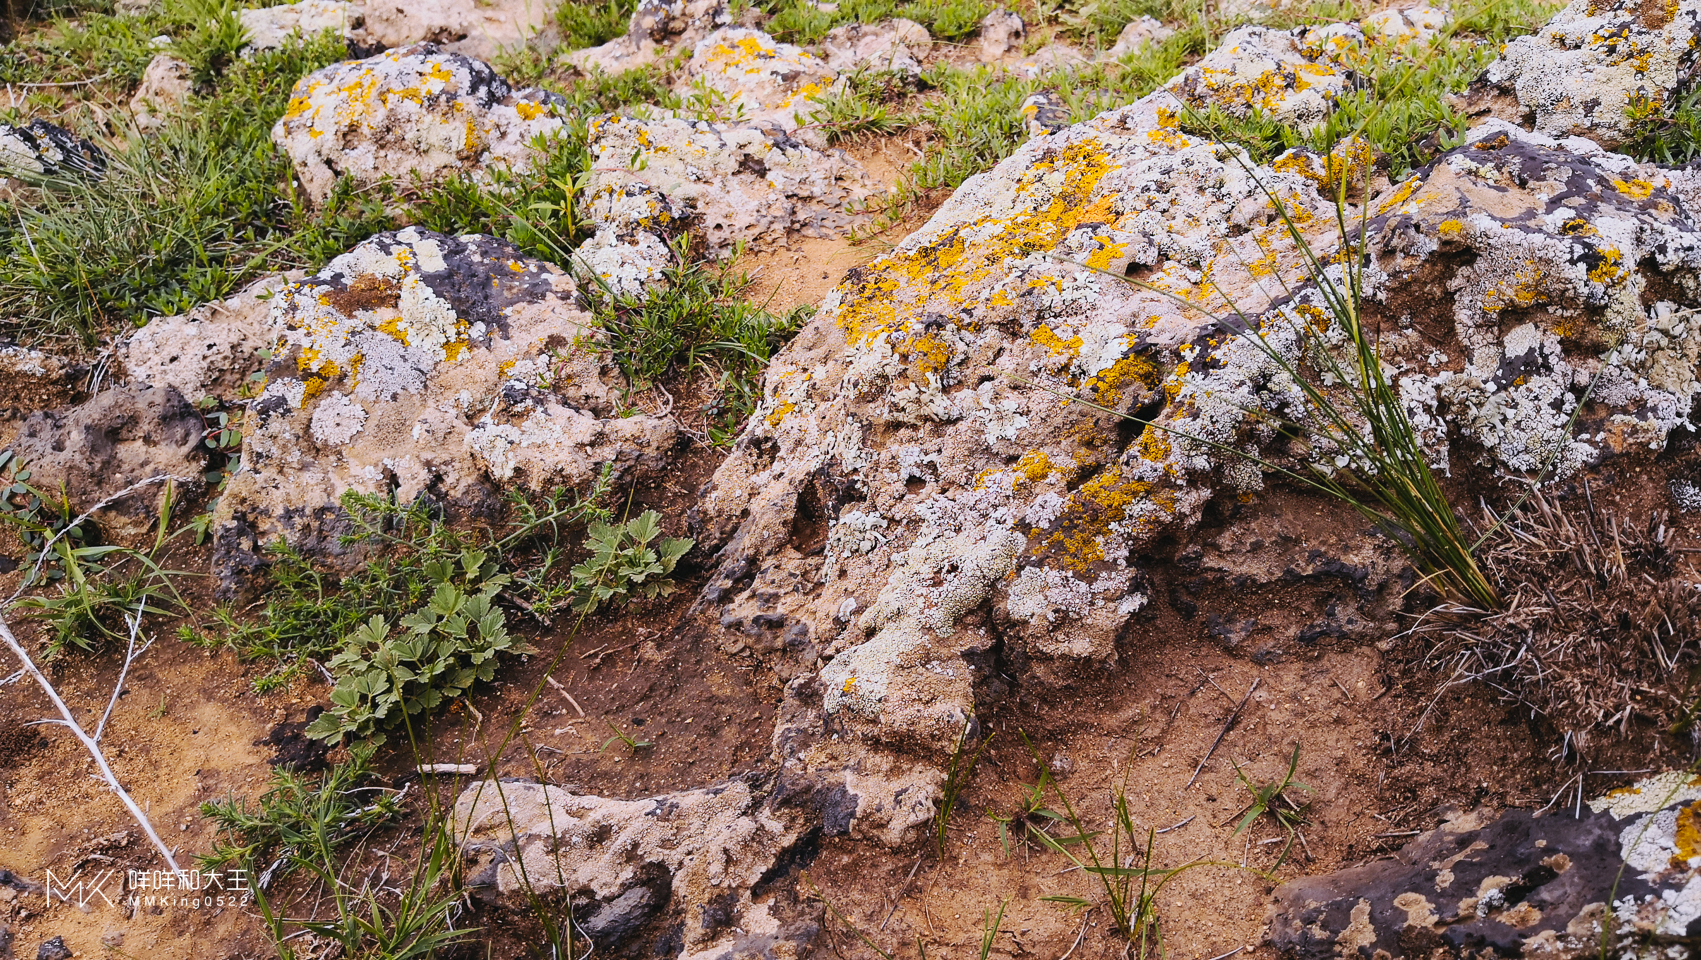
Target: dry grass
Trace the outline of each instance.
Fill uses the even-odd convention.
[[[1674,533],[1664,512],[1656,512],[1639,524],[1598,508],[1588,487],[1567,506],[1536,493],[1509,515],[1489,522],[1506,521],[1498,544],[1479,558],[1508,601],[1495,614],[1453,605],[1432,611],[1415,633],[1434,640],[1428,663],[1448,678],[1445,687],[1477,680],[1542,714],[1564,737],[1567,750],[1586,757],[1592,747],[1630,735],[1633,723],[1648,722],[1675,734],[1692,727],[1698,709],[1692,676],[1701,665],[1701,590],[1693,561],[1673,547]]]

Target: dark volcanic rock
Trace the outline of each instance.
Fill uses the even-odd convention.
[[[1619,956],[1688,956],[1687,950],[1701,942],[1701,780],[1679,772],[1659,776],[1591,802],[1581,818],[1568,811],[1538,817],[1518,809],[1491,820],[1475,815],[1458,818],[1413,840],[1393,859],[1290,882],[1276,889],[1270,936],[1281,955],[1292,960],[1525,956],[1556,960],[1610,952]]]

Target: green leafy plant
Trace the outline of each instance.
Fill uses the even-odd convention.
[[[669,594],[676,588],[669,576],[680,558],[695,544],[692,539],[661,537],[660,514],[652,510],[622,524],[591,523],[586,544],[592,556],[572,568],[571,574],[578,599],[574,606],[576,612],[590,614],[606,601],[626,602],[635,597],[651,598]]]
[[[1024,839],[1028,838],[1031,832],[1044,830],[1048,826],[1067,820],[1066,816],[1048,806],[1047,794],[1054,784],[1050,769],[1042,764],[1038,780],[1033,784],[1021,784],[1022,798],[1015,808],[1006,813],[1001,813],[988,809],[987,816],[998,824],[997,831],[1006,858],[1011,854],[1011,837],[1014,832]]]
[[[453,926],[461,896],[456,883],[459,866],[452,820],[429,800],[419,832],[423,839],[417,860],[405,875],[365,881],[357,886],[345,879],[353,848],[384,826],[395,824],[406,815],[403,791],[378,783],[371,769],[374,744],[354,744],[347,760],[314,779],[286,770],[277,771],[256,809],[234,798],[202,804],[202,814],[221,831],[210,853],[199,858],[203,871],[237,868],[247,872],[256,907],[283,960],[300,957],[290,941],[305,931],[335,944],[341,956],[391,960],[432,958],[473,932]],[[294,904],[312,907],[307,916],[285,917],[274,900],[284,877],[299,874],[305,885]]]
[[[1261,817],[1268,815],[1286,835],[1287,841],[1271,870],[1278,868],[1286,861],[1299,834],[1299,828],[1304,822],[1304,810],[1285,793],[1292,788],[1311,793],[1311,788],[1294,780],[1300,753],[1300,745],[1296,742],[1285,774],[1279,779],[1261,785],[1254,783],[1238,763],[1233,763],[1237,780],[1253,797],[1235,830],[1237,836],[1246,831]]]
[[[437,586],[427,605],[401,618],[398,632],[384,616],[374,615],[345,641],[343,650],[325,665],[339,679],[331,694],[332,706],[307,728],[307,736],[334,742],[352,736],[383,744],[385,729],[465,693],[474,683],[493,679],[498,654],[531,652],[529,647],[506,630],[505,613],[492,602],[510,581],[482,551],[462,552],[457,562],[436,559],[423,564],[424,574]]]

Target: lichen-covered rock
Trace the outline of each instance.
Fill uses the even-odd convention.
[[[0,122],[0,172],[33,177],[48,177],[78,175],[97,178],[104,173],[107,163],[105,155],[94,143],[48,121],[37,119],[21,126]]]
[[[1271,197],[1277,197],[1322,257],[1337,244],[1332,182],[1363,182],[1372,158],[1362,143],[1264,168],[1180,132],[1164,90],[1139,102],[1032,141],[991,171],[968,180],[922,229],[844,281],[768,371],[761,402],[735,451],[701,498],[698,544],[722,552],[701,604],[716,606],[732,643],[747,643],[756,623],[775,659],[820,655],[819,709],[859,740],[919,756],[945,756],[973,709],[985,619],[1032,663],[1112,659],[1150,601],[1136,555],[1159,536],[1194,522],[1213,496],[1254,496],[1264,484],[1256,464],[1221,452],[1225,445],[1300,469],[1338,456],[1321,441],[1290,448],[1263,412],[1307,409],[1284,365],[1301,362],[1300,326],[1328,315]],[[1396,383],[1437,465],[1445,469],[1458,441],[1493,468],[1567,475],[1602,456],[1656,448],[1693,407],[1701,329],[1684,303],[1701,287],[1701,237],[1690,217],[1693,174],[1641,165],[1584,141],[1559,142],[1493,121],[1428,169],[1370,199],[1366,297]],[[1361,635],[1376,626],[1321,619],[1318,634]],[[1349,346],[1338,323],[1321,332],[1331,351]],[[1159,423],[1146,429],[1073,400]],[[1262,346],[1234,333],[1250,324],[1263,334]],[[1566,425],[1589,393],[1572,434]]]
[[[977,58],[984,63],[993,63],[1003,59],[1020,50],[1025,34],[1025,24],[1020,16],[1012,10],[998,9],[989,14],[981,21],[978,36]]]
[[[524,782],[480,783],[465,788],[455,806],[456,829],[465,855],[469,887],[476,893],[526,903],[529,896],[546,896],[561,890],[571,899],[575,923],[606,951],[650,923],[682,930],[682,938],[658,956],[798,956],[818,932],[818,910],[799,904],[777,888],[758,899],[752,889],[798,841],[801,831],[763,805],[764,798],[744,780],[732,780],[712,787],[629,801],[576,794],[561,787]]]
[[[334,30],[340,35],[347,34],[356,15],[354,6],[346,0],[300,0],[298,2],[265,7],[239,9],[237,16],[248,38],[247,50],[267,50],[281,48],[291,36],[309,38],[327,30]]]
[[[558,267],[525,258],[503,241],[481,236],[452,238],[412,228],[373,237],[272,298],[273,324],[282,332],[264,391],[250,407],[241,465],[220,502],[217,564],[229,575],[251,564],[257,546],[281,536],[314,553],[334,556],[339,497],[347,490],[391,493],[405,504],[425,495],[464,513],[494,506],[498,488],[538,490],[587,485],[606,465],[625,477],[660,469],[676,435],[671,421],[618,414],[620,379],[600,346],[600,333],[575,303],[576,286]]]
[[[1390,7],[1364,17],[1360,24],[1366,38],[1374,42],[1396,45],[1427,41],[1445,29],[1452,15],[1446,10],[1424,5],[1407,7]]]
[[[434,180],[458,171],[480,171],[499,163],[521,170],[530,163],[533,141],[562,129],[551,95],[535,89],[514,91],[488,64],[424,43],[326,67],[297,81],[284,116],[273,127],[272,138],[288,155],[305,190],[315,202],[324,200],[342,175],[364,186],[386,178]]]
[[[1244,26],[1229,33],[1218,48],[1170,82],[1169,89],[1200,111],[1214,105],[1233,116],[1244,117],[1256,110],[1275,119],[1303,127],[1315,126],[1326,117],[1333,99],[1349,87],[1350,72],[1363,43],[1363,33],[1353,24],[1329,24],[1286,31],[1259,26]]]
[[[1302,960],[1489,956],[1577,960],[1587,957],[1688,957],[1701,937],[1701,794],[1701,780],[1683,771],[1653,777],[1590,802],[1581,818],[1567,810],[1542,817],[1517,809],[1490,820],[1479,815],[1460,817],[1410,842],[1395,858],[1284,884],[1276,890],[1269,936],[1281,957]]]
[[[824,59],[831,70],[845,74],[858,69],[897,73],[912,77],[919,76],[922,62],[932,45],[932,38],[924,26],[909,20],[900,18],[872,25],[856,23],[842,25],[831,30],[823,40]]]
[[[615,74],[656,62],[678,47],[691,47],[714,31],[731,23],[727,0],[642,0],[634,12],[626,34],[604,45],[573,52],[564,59],[581,70],[600,70],[606,73]]]
[[[834,236],[857,222],[845,206],[869,198],[875,189],[860,166],[838,150],[816,149],[776,129],[673,118],[643,119],[615,116],[594,121],[590,145],[594,159],[589,206],[601,231],[631,243],[648,243],[645,255],[660,256],[666,251],[655,243],[630,239],[642,234],[665,237],[686,228],[719,256],[728,255],[739,241],[754,249],[784,244],[792,236]],[[593,250],[607,248],[613,240],[599,240]]]
[[[1420,286],[1407,298],[1400,277],[1428,276],[1443,264],[1462,264],[1444,272],[1455,351],[1408,333],[1395,346],[1417,424],[1441,455],[1447,448],[1447,428],[1483,447],[1502,466],[1535,473],[1551,466],[1565,476],[1607,451],[1658,450],[1673,429],[1685,429],[1694,398],[1700,393],[1701,325],[1686,307],[1701,288],[1701,229],[1695,221],[1693,174],[1642,164],[1578,138],[1559,142],[1494,119],[1472,130],[1467,144],[1399,186],[1376,207],[1377,244],[1389,311],[1405,323],[1422,310]],[[1569,434],[1566,425],[1591,384],[1593,402]]]
[[[1020,108],[1028,137],[1034,137],[1057,132],[1069,125],[1069,113],[1067,104],[1053,91],[1038,91],[1024,100]]]
[[[195,307],[184,315],[155,318],[118,345],[115,353],[129,383],[171,388],[193,403],[211,395],[228,401],[236,398],[242,386],[266,364],[260,355],[279,338],[271,298],[286,283],[304,276],[299,272],[290,278],[274,275],[256,281],[232,297]]]
[[[808,121],[810,115],[819,107],[812,100],[836,89],[837,75],[823,60],[794,45],[780,42],[760,31],[728,26],[699,41],[687,66],[687,82],[694,88],[701,86],[725,99],[717,107],[738,122],[776,127],[789,133]]]
[[[1632,108],[1639,104],[1666,105],[1692,78],[1701,37],[1701,3],[1696,0],[1573,0],[1536,33],[1506,42],[1501,57],[1488,67],[1483,77],[1490,85],[1511,91],[1524,115],[1533,115],[1536,131],[1551,135],[1585,135],[1609,147],[1621,143],[1629,133]],[[1522,122],[1523,115],[1506,118]]]
[[[166,54],[158,54],[151,60],[145,70],[139,86],[130,103],[132,117],[137,129],[145,133],[157,130],[164,122],[164,118],[176,112],[191,94],[192,83],[191,68],[187,62]]]

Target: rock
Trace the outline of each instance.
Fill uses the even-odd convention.
[[[1216,19],[1225,24],[1233,24],[1264,21],[1272,16],[1279,5],[1270,0],[1216,0]]]
[[[1168,84],[1168,88],[1201,112],[1214,105],[1234,117],[1245,117],[1255,110],[1281,121],[1308,128],[1319,124],[1327,115],[1333,99],[1347,89],[1355,61],[1349,55],[1359,50],[1364,38],[1357,25],[1329,24],[1286,31],[1258,26],[1239,27],[1227,35],[1220,46]]]
[[[18,419],[41,410],[64,406],[81,396],[84,383],[89,377],[90,369],[87,364],[36,349],[0,344],[0,410],[6,411],[6,419]]]
[[[1149,45],[1161,43],[1174,35],[1175,31],[1158,20],[1148,15],[1143,15],[1123,26],[1114,44],[1103,57],[1116,60],[1142,49]]]
[[[546,27],[553,14],[554,6],[525,0],[365,0],[359,27],[349,32],[350,38],[370,48],[374,46],[392,48],[423,42],[439,44],[444,50],[483,60],[492,60],[502,53],[522,46]]]
[[[776,127],[791,134],[819,107],[812,99],[836,90],[837,74],[820,59],[798,47],[777,41],[760,31],[728,26],[699,41],[687,66],[686,84],[707,89],[724,97],[724,104],[716,107],[739,123]]]
[[[525,258],[504,241],[476,235],[454,238],[412,228],[373,237],[273,297],[271,323],[281,331],[280,350],[269,362],[265,391],[251,404],[240,464],[219,504],[215,563],[229,591],[240,590],[239,575],[256,564],[258,546],[280,537],[318,557],[343,556],[336,539],[340,496],[347,490],[391,495],[404,504],[426,496],[462,516],[494,509],[501,489],[540,491],[590,484],[605,464],[622,478],[661,470],[676,438],[673,422],[645,416],[620,416],[621,380],[601,346],[602,334],[576,303],[576,285],[556,266]]]
[[[589,188],[591,213],[599,228],[598,239],[589,246],[592,260],[617,242],[636,245],[632,257],[650,266],[625,273],[599,268],[614,283],[628,284],[653,273],[669,260],[665,246],[658,238],[687,229],[717,256],[728,256],[739,241],[757,250],[785,244],[793,236],[837,236],[859,221],[845,206],[871,198],[877,188],[857,163],[838,150],[813,148],[779,130],[748,125],[722,125],[676,118],[644,120],[617,116],[596,120],[590,139],[594,163]]]
[[[1689,773],[1678,772],[1652,777],[1588,803],[1589,814],[1577,818],[1568,810],[1542,817],[1516,809],[1497,817],[1461,816],[1411,841],[1396,858],[1285,883],[1276,890],[1269,937],[1281,957],[1297,960],[1333,960],[1340,957],[1520,956],[1575,960],[1607,952],[1615,956],[1685,956],[1695,943],[1694,922],[1701,917],[1701,854],[1694,841],[1701,816],[1701,788]]]
[[[345,0],[299,0],[299,2],[266,7],[238,9],[237,16],[250,41],[245,50],[268,50],[282,48],[290,37],[310,38],[326,30],[335,30],[340,35],[346,35],[357,16],[353,5]]]
[[[859,69],[896,73],[910,77],[920,76],[921,63],[932,47],[932,38],[924,26],[909,20],[900,18],[873,25],[854,23],[842,25],[829,31],[823,42],[824,58],[829,69],[841,73],[846,73]]]
[[[562,121],[554,114],[554,96],[533,88],[515,91],[486,63],[423,44],[390,51],[367,59],[333,64],[297,81],[287,111],[272,129],[272,138],[289,157],[306,192],[315,203],[326,199],[340,176],[350,176],[357,185],[369,185],[388,177],[406,182],[414,176],[428,182],[461,171],[481,172],[498,163],[522,170],[529,164],[533,139],[562,129]]]
[[[702,493],[692,533],[718,565],[696,609],[716,612],[726,639],[802,678],[825,661],[795,712],[829,717],[848,756],[877,750],[942,763],[975,710],[977,684],[989,682],[991,635],[1042,684],[1073,662],[1110,662],[1151,601],[1137,555],[1196,521],[1212,497],[1254,497],[1264,481],[1252,461],[1220,453],[1223,444],[1269,458],[1329,455],[1284,446],[1267,420],[1248,422],[1246,410],[1304,408],[1273,356],[1232,332],[1242,322],[1181,304],[1225,300],[1266,329],[1265,347],[1292,363],[1301,347],[1295,325],[1323,307],[1270,196],[1278,196],[1321,257],[1335,247],[1333,179],[1363,183],[1374,157],[1354,143],[1325,158],[1264,168],[1180,132],[1168,92],[1030,141],[991,171],[968,179],[923,227],[888,253],[851,273],[768,369],[760,402],[731,455]],[[1366,290],[1396,382],[1437,466],[1468,454],[1490,469],[1571,475],[1602,457],[1657,449],[1693,406],[1701,326],[1680,292],[1701,288],[1701,237],[1691,219],[1697,174],[1642,165],[1581,140],[1560,142],[1491,121],[1429,168],[1371,198]],[[1289,625],[1276,644],[1374,632],[1378,615],[1346,619],[1325,614]],[[1366,564],[1344,552],[1295,565],[1298,576],[1312,577]],[[1060,395],[1159,422],[1161,431],[1058,401]],[[1248,27],[1224,41],[1230,47],[1286,38]],[[1594,390],[1573,432],[1566,428],[1592,382]],[[1128,273],[1170,295],[1112,279]]]
[[[207,455],[201,444],[203,425],[198,412],[179,393],[168,387],[120,386],[104,389],[77,406],[34,412],[21,423],[11,448],[32,472],[30,483],[39,489],[57,493],[62,486],[74,510],[82,511],[132,485],[153,477],[176,476],[179,498],[200,488]],[[109,534],[125,536],[143,531],[156,521],[165,485],[159,482],[130,494],[99,513],[96,519]]]
[[[598,69],[611,74],[641,67],[659,60],[671,50],[681,47],[692,47],[711,33],[731,22],[727,0],[641,0],[632,17],[627,34],[604,45],[576,52],[564,59],[581,70]]]
[[[13,948],[15,937],[9,925],[4,923],[0,923],[0,960],[13,960],[14,955]]]
[[[1365,17],[1360,24],[1366,38],[1373,42],[1398,46],[1410,43],[1427,41],[1446,28],[1451,19],[1450,11],[1425,5],[1407,7],[1389,7]]]
[[[1025,36],[1025,25],[1019,14],[1007,9],[999,9],[987,15],[980,23],[977,57],[982,63],[994,63],[1020,50]]]
[[[1042,48],[1030,56],[1023,58],[1009,68],[1016,75],[1030,79],[1034,79],[1051,72],[1073,70],[1086,65],[1090,62],[1089,58],[1079,50],[1062,43],[1052,43]]]
[[[57,936],[40,944],[36,955],[37,960],[69,960],[74,955],[62,938]]]
[[[1032,137],[1055,133],[1069,125],[1069,114],[1067,104],[1053,91],[1040,91],[1026,98],[1021,107],[1027,134]]]
[[[1638,0],[1573,0],[1536,33],[1506,42],[1500,57],[1482,75],[1488,86],[1511,92],[1521,113],[1504,117],[1518,123],[1533,115],[1535,130],[1548,135],[1585,135],[1608,147],[1619,145],[1630,134],[1630,111],[1639,102],[1667,104],[1692,77],[1701,38],[1701,0],[1677,0],[1649,4]]]
[[[304,274],[297,272],[291,279],[278,275],[262,278],[232,297],[199,306],[184,315],[155,318],[118,345],[116,352],[130,382],[142,385],[171,388],[193,403],[211,395],[230,401],[264,364],[260,352],[273,346],[279,332],[273,324],[271,297],[290,279],[299,280]]]
[[[528,877],[532,896],[563,890],[572,897],[575,916],[587,918],[582,927],[601,947],[610,948],[653,918],[664,915],[682,931],[683,940],[662,955],[689,956],[799,955],[818,930],[814,910],[795,903],[778,885],[758,904],[750,892],[768,872],[780,873],[800,843],[798,833],[762,805],[763,798],[741,779],[711,787],[630,801],[580,795],[560,787],[515,781],[481,783],[466,788],[456,802],[455,815],[470,887],[476,895],[525,902]]]
[[[166,54],[159,54],[152,59],[145,70],[139,86],[130,103],[131,112],[137,128],[145,133],[158,129],[164,122],[164,118],[176,112],[191,94],[191,68],[186,62]]]
[[[36,119],[22,126],[0,122],[0,171],[30,177],[84,176],[97,179],[104,173],[107,163],[104,152],[91,141],[78,137],[66,129],[44,120]]]
[[[1567,476],[1604,455],[1661,449],[1673,429],[1683,429],[1696,395],[1701,326],[1690,309],[1674,304],[1701,281],[1701,228],[1695,221],[1696,173],[1637,163],[1580,138],[1557,141],[1493,119],[1470,131],[1466,144],[1399,186],[1376,207],[1377,249],[1390,310],[1418,310],[1418,304],[1403,298],[1397,278],[1441,260],[1460,256],[1470,263],[1445,273],[1456,356],[1413,343],[1398,354],[1407,365],[1402,387],[1414,400],[1414,422],[1441,456],[1448,448],[1446,428],[1484,448],[1489,462],[1518,471],[1538,471],[1555,462],[1558,475]],[[1592,402],[1570,434],[1566,426],[1579,397],[1593,383]]]

